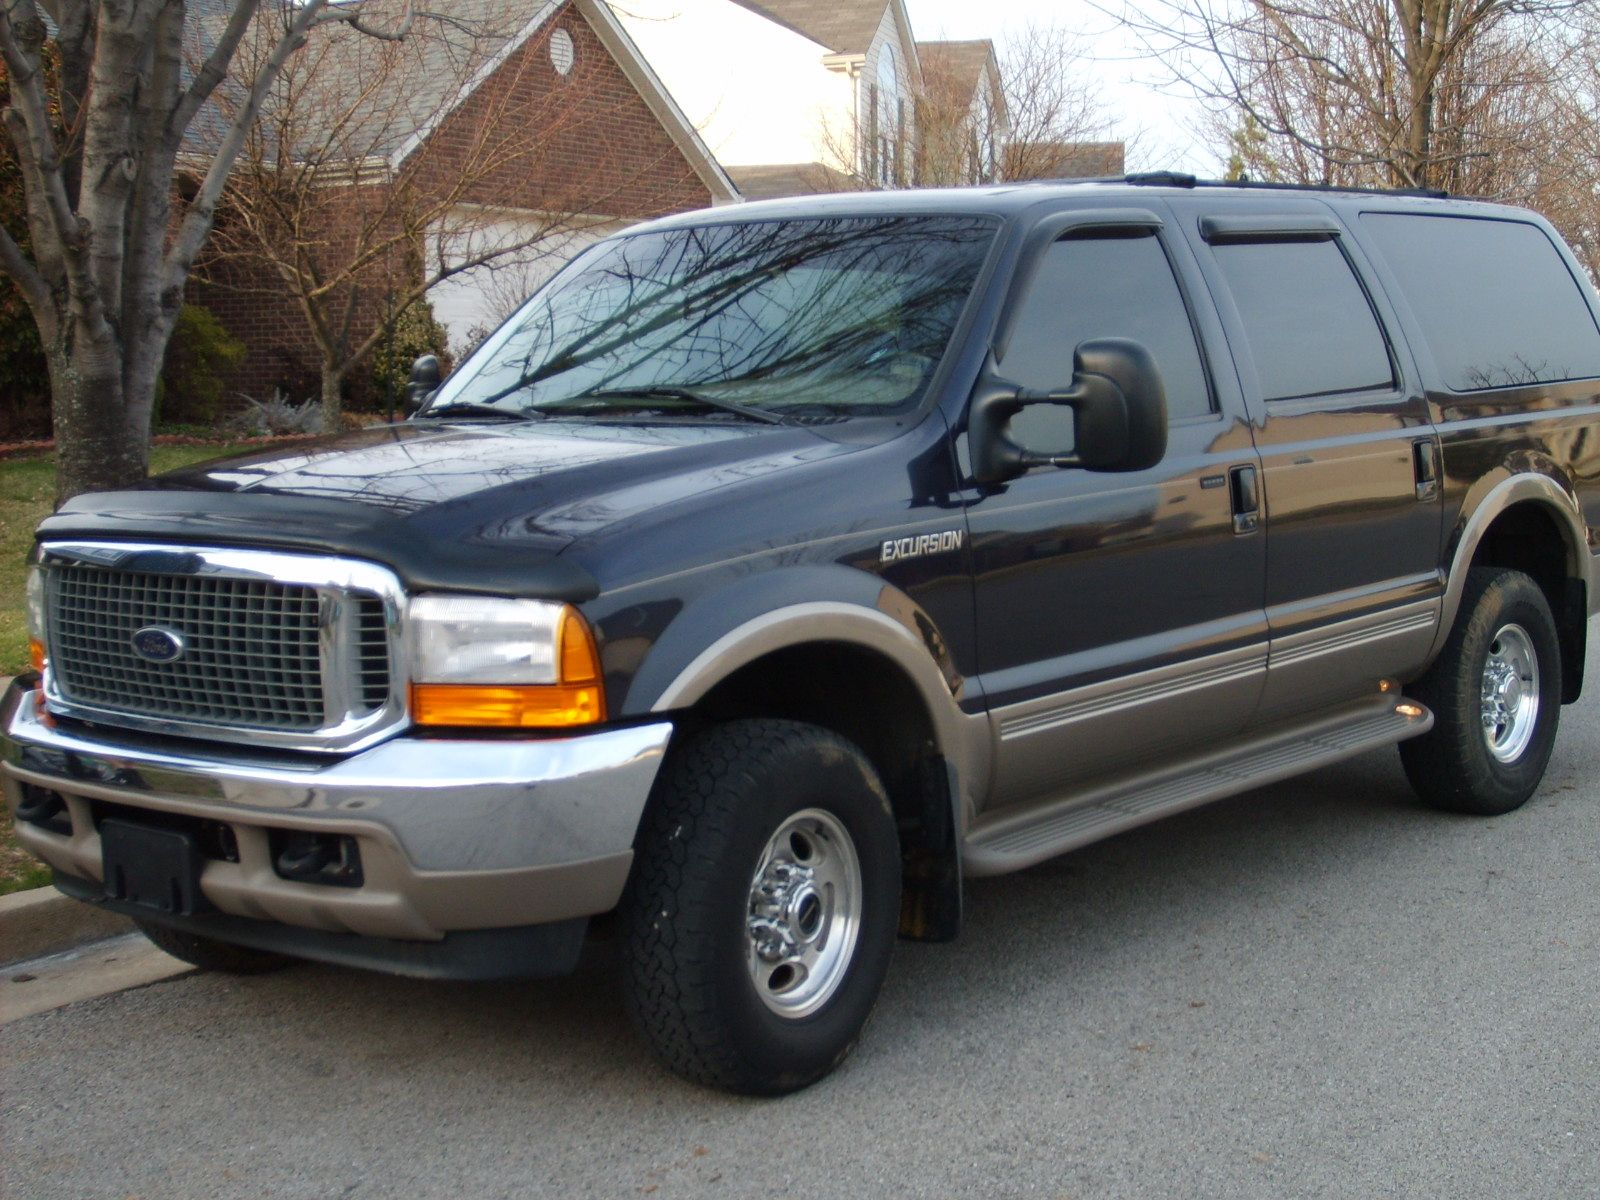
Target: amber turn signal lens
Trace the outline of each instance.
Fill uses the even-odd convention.
[[[28,644],[30,665],[34,671],[43,672],[46,662],[46,654],[44,645],[38,639],[30,639]]]
[[[559,643],[558,676],[563,684],[597,684],[600,679],[600,670],[597,650],[587,624],[575,610],[568,608],[562,615]]]
[[[597,685],[527,685],[509,686],[412,684],[411,695],[413,719],[419,724],[440,726],[522,728],[552,728],[594,724],[604,719],[605,709],[602,689]]]

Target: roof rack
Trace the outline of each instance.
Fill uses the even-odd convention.
[[[1389,188],[1270,182],[1245,179],[1233,180],[1212,180],[1200,178],[1192,174],[1170,171],[1154,171],[1086,179],[1038,180],[1039,183],[1117,183],[1135,186],[1184,188],[1226,188],[1273,191],[1303,191],[1358,194],[1407,196],[1440,199],[1449,199],[1451,194],[1442,189],[1422,188]]]

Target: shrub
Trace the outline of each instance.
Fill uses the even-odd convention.
[[[242,361],[246,352],[244,344],[232,336],[209,309],[193,304],[185,304],[180,311],[166,354],[162,380],[157,395],[158,420],[212,425],[217,419],[227,377]]]
[[[425,354],[434,354],[444,358],[447,353],[448,334],[444,327],[435,320],[431,305],[424,299],[407,308],[396,317],[390,333],[373,351],[370,361],[370,380],[373,402],[380,407],[384,405],[391,389],[397,411],[403,405],[406,387],[415,358]]]
[[[323,423],[319,398],[314,397],[296,405],[282,390],[276,390],[268,400],[258,401],[247,396],[242,397],[245,407],[227,419],[225,424],[229,431],[246,436],[272,436],[276,435],[318,433],[322,431]]]

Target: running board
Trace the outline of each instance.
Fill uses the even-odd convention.
[[[966,837],[962,849],[964,872],[972,876],[994,875],[1027,868],[1056,855],[1137,826],[1176,813],[1427,732],[1433,725],[1433,714],[1417,703],[1385,696],[1376,705],[1369,701],[1306,725],[1264,736],[1179,766],[1155,771],[978,825]]]

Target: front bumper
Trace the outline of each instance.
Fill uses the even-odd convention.
[[[14,815],[27,784],[59,793],[70,817],[70,833],[17,821],[16,840],[63,876],[98,884],[103,872],[98,822],[111,805],[218,823],[231,831],[237,860],[207,859],[200,877],[200,892],[215,914],[361,938],[436,942],[455,932],[522,927],[585,918],[616,906],[631,865],[633,838],[672,731],[669,723],[610,729],[573,737],[516,740],[396,738],[335,762],[176,742],[56,722],[40,710],[35,692],[19,682],[0,701],[0,781]],[[357,888],[291,881],[278,875],[268,843],[275,830],[352,836],[359,847],[364,881]]]

